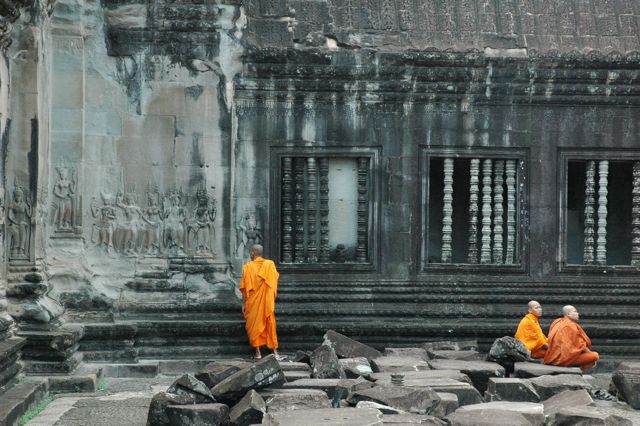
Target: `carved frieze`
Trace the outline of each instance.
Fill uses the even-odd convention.
[[[53,226],[54,232],[61,233],[66,233],[73,232],[76,224],[76,210],[77,188],[77,171],[62,163],[56,167],[58,178],[54,185],[52,190],[53,196],[51,225]]]
[[[262,229],[258,214],[255,210],[247,209],[240,216],[235,226],[236,236],[236,256],[242,258],[247,256],[250,248],[256,244],[262,244],[263,240]]]
[[[33,208],[29,201],[29,197],[27,191],[15,183],[12,193],[12,199],[6,207],[7,213],[7,227],[9,243],[9,259],[28,259],[30,251],[31,224],[33,217]]]

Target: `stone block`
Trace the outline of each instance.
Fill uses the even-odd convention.
[[[595,408],[582,406],[584,407],[568,407],[560,408],[555,414],[555,419],[553,424],[557,426],[572,426],[576,425],[605,426],[633,426],[633,422],[618,415],[601,412]]]
[[[195,375],[196,378],[206,384],[210,389],[231,375],[245,368],[252,366],[250,362],[235,360],[229,360],[227,361],[216,361],[209,363]]]
[[[539,377],[544,375],[573,374],[581,375],[582,373],[579,367],[564,367],[528,362],[518,362],[514,364],[514,373],[516,377],[523,378]]]
[[[209,389],[204,383],[200,381],[190,374],[185,374],[174,381],[171,386],[167,389],[167,393],[179,395],[192,395],[197,403],[209,403],[216,402]]]
[[[46,395],[48,391],[46,381],[39,379],[27,379],[11,387],[2,393],[0,397],[0,425],[16,425],[21,415],[30,409],[42,400]]]
[[[229,414],[229,408],[227,405],[218,403],[211,403],[207,404],[187,405],[172,405],[168,406],[166,412],[172,426],[218,426],[228,422]]]
[[[468,383],[472,384],[470,377],[458,370],[442,370],[426,370],[406,372],[402,372],[405,382],[415,380],[449,379]],[[387,372],[382,372],[380,373],[374,373],[369,376],[369,379],[376,381],[384,381],[389,382],[393,373]]]
[[[366,357],[359,357],[355,358],[347,358],[339,359],[339,363],[342,367],[345,373],[348,378],[364,377],[368,377],[373,372],[369,362]]]
[[[436,405],[440,403],[440,398],[435,391],[427,387],[421,388],[412,388],[400,386],[384,386],[380,385],[365,389],[354,391],[348,396],[347,401],[351,404],[356,404],[360,401],[371,401],[413,413],[424,414],[430,413]]]
[[[422,359],[422,360],[426,361],[429,359],[426,351],[424,348],[385,348],[383,355],[387,356],[405,356]]]
[[[309,379],[300,379],[283,385],[283,389],[311,389],[320,390],[326,393],[331,399],[335,398],[336,394],[340,392],[339,388],[343,388],[349,391],[351,390],[360,383],[369,383],[367,382],[360,382],[355,379],[321,379],[311,378]]]
[[[488,387],[485,395],[490,396],[490,401],[504,401],[527,402],[540,402],[540,397],[535,390],[531,383],[525,380],[517,378],[489,378]]]
[[[622,370],[618,369],[612,376],[612,383],[615,387],[617,395],[635,409],[640,409],[640,369],[634,369]]]
[[[326,393],[320,390],[312,389],[275,389],[271,390],[267,389],[260,393],[263,398],[268,412],[271,413],[283,411],[288,411],[304,409],[331,408],[332,405]]]
[[[298,426],[302,425],[309,426],[381,426],[383,415],[379,410],[375,409],[339,408],[337,409],[331,408],[329,409],[295,410],[276,413],[267,413],[263,419],[262,426]]]
[[[561,409],[567,407],[582,407],[594,405],[594,402],[588,391],[582,389],[578,390],[571,390],[562,392],[551,397],[543,402],[545,416],[552,416]]]
[[[459,408],[459,403],[457,395],[453,393],[443,392],[436,392],[440,398],[440,402],[435,408],[432,414],[438,417],[445,417]]]
[[[44,361],[25,361],[25,372],[28,374],[38,375],[49,374],[69,374],[79,365],[82,359],[82,354],[76,353],[63,361],[54,361],[50,362]]]
[[[488,380],[492,377],[505,377],[505,369],[497,363],[482,361],[439,360],[430,360],[429,365],[431,368],[436,369],[457,370],[469,376],[473,384],[479,392],[484,393],[487,388]]]
[[[230,423],[234,426],[246,426],[252,424],[257,424],[262,422],[263,417],[266,412],[266,405],[264,400],[261,395],[252,389],[235,405],[231,408],[230,415]]]
[[[149,408],[147,419],[147,426],[171,426],[171,423],[167,414],[166,410],[169,405],[192,405],[196,403],[193,395],[186,394],[178,395],[165,392],[159,392],[153,396]]]
[[[405,414],[383,414],[383,425],[389,425],[408,426],[412,425],[433,426],[446,426],[446,422],[434,416],[407,413]]]
[[[343,358],[347,358],[364,357],[370,360],[382,356],[381,352],[369,346],[359,342],[332,330],[330,330],[324,335],[325,343],[332,347],[337,355]]]
[[[346,378],[346,375],[339,362],[336,353],[332,347],[323,344],[311,353],[311,358],[312,376],[315,378]]]
[[[158,372],[158,364],[154,363],[150,363],[148,364],[114,364],[105,366],[104,373],[106,377],[129,378],[152,378],[157,376]]]
[[[540,397],[542,402],[555,395],[568,390],[577,390],[582,389],[589,390],[593,387],[581,376],[570,374],[562,374],[558,375],[554,375],[542,376],[530,379],[530,382]]]
[[[440,359],[461,360],[465,360],[469,361],[476,360],[481,360],[481,356],[477,351],[473,350],[466,350],[462,351],[452,350],[431,350],[426,352],[430,359]]]
[[[96,392],[97,388],[98,377],[94,374],[89,374],[87,375],[61,376],[59,377],[49,377],[49,391],[53,393],[89,393]]]
[[[287,382],[292,382],[300,379],[304,379],[311,378],[311,376],[309,372],[297,371],[284,371],[284,375]]]
[[[287,372],[288,371],[293,371],[306,372],[310,373],[311,371],[310,365],[308,363],[302,362],[286,361],[282,361],[281,360],[280,365],[283,371]]]
[[[382,356],[371,360],[371,367],[374,372],[397,372],[430,370],[429,364],[421,359],[417,358],[402,356]]]
[[[388,406],[376,402],[370,401],[358,401],[355,407],[362,409],[376,409],[385,414],[404,414],[408,412]]]
[[[492,402],[465,406],[461,407],[448,417],[452,425],[490,424],[489,421],[494,425],[517,425],[540,426],[544,425],[545,417],[542,404],[525,402],[514,402],[498,401]],[[475,415],[477,423],[467,423]],[[505,418],[509,419],[508,423]]]
[[[424,343],[422,347],[427,351],[432,350],[478,350],[478,345],[477,341],[473,340],[462,340],[458,341],[441,341]]]
[[[259,389],[271,385],[280,384],[284,382],[284,374],[275,356],[269,355],[254,364],[250,367],[242,369],[223,380],[211,389],[211,393],[217,401],[234,404],[247,393],[251,389]]]

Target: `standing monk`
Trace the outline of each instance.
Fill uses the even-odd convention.
[[[263,247],[259,245],[253,245],[249,252],[251,260],[243,266],[243,272],[240,286],[240,290],[243,296],[243,312],[246,322],[246,329],[250,345],[255,348],[255,359],[261,359],[260,346],[266,346],[273,350],[274,355],[279,358],[277,350],[278,344],[276,330],[275,307],[279,274],[276,269],[274,262],[263,258]]]
[[[528,314],[526,314],[520,322],[514,337],[522,342],[531,353],[531,357],[536,358],[542,358],[544,357],[548,347],[548,339],[544,334],[539,324],[539,318],[542,314],[542,309],[540,304],[536,301],[531,300],[528,304]]]
[[[556,319],[551,325],[549,333],[549,347],[544,358],[544,364],[549,364],[561,366],[578,366],[584,371],[595,366],[596,363],[599,359],[599,354],[590,350],[591,345],[591,341],[582,328],[578,323],[579,318],[579,314],[575,307],[568,305],[562,308],[564,317]]]

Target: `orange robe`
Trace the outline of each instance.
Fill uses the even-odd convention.
[[[563,317],[555,320],[551,325],[549,333],[549,346],[544,359],[544,364],[549,364],[561,366],[578,366],[584,371],[594,366],[599,357],[598,352],[584,351],[591,347],[591,341],[582,328],[578,323],[569,318]]]
[[[240,287],[243,297],[244,316],[246,321],[246,330],[251,347],[267,346],[271,349],[278,349],[278,343],[276,331],[275,306],[279,274],[276,269],[274,262],[261,257],[257,258],[243,266],[243,272]]]
[[[544,334],[539,324],[538,317],[532,313],[527,313],[520,322],[514,337],[522,342],[527,348],[530,351],[533,358],[543,358],[546,350],[541,347],[548,343],[547,337]]]

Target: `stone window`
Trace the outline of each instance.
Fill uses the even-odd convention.
[[[435,152],[430,149],[425,157],[426,165],[425,199],[423,221],[423,264],[424,269],[449,268],[453,267],[467,269],[486,268],[523,269],[524,236],[527,215],[526,200],[527,192],[524,153],[520,152],[461,154],[454,152]]]
[[[376,157],[371,150],[364,153],[297,153],[290,155],[284,152],[277,155],[277,206],[280,213],[276,223],[279,261],[282,265],[321,268],[325,265],[332,265],[333,270],[337,264],[344,264],[347,269],[361,270],[356,266],[372,267],[373,263],[373,251],[375,243],[373,236],[374,220],[373,198],[375,183],[373,177],[374,164]]]
[[[607,155],[569,154],[563,155],[565,189],[561,197],[561,211],[564,226],[563,239],[561,246],[563,260],[562,267],[569,270],[573,269],[598,270],[609,267],[636,269],[640,264],[640,159],[630,159],[626,156],[613,153]]]

